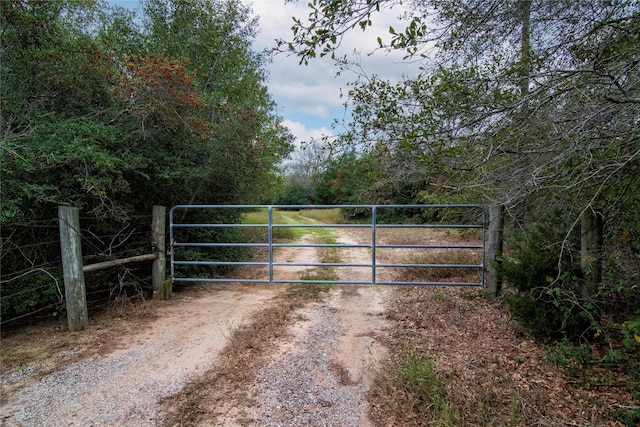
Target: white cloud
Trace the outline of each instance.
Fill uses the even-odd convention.
[[[271,78],[269,85],[269,90],[279,98],[287,101],[287,107],[293,108],[297,111],[305,111],[326,119],[328,109],[341,106],[342,103],[339,96],[340,85],[330,82],[320,82],[316,84],[309,84],[297,81],[293,77],[291,82]]]
[[[320,127],[316,128],[308,127],[306,124],[299,122],[286,119],[283,121],[283,125],[290,129],[291,131],[298,139],[296,146],[297,149],[299,149],[302,142],[308,142],[312,140],[316,140],[326,136],[332,135],[332,130],[327,127]]]

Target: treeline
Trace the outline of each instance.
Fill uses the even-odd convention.
[[[350,148],[333,153],[324,145],[316,141],[301,152],[296,153],[294,161],[290,166],[279,201],[283,204],[396,204],[439,203],[443,198],[449,203],[473,203],[474,199],[465,200],[464,195],[448,192],[442,198],[435,195],[438,191],[435,185],[438,178],[437,172],[421,162],[421,154],[418,148],[406,148],[392,152],[389,147],[381,144],[362,150],[357,150]]]
[[[265,55],[250,49],[258,24],[250,9],[238,0],[141,0],[138,12],[91,0],[2,0],[0,19],[1,162],[2,284],[3,295],[45,282],[50,273],[29,272],[30,267],[47,264],[59,254],[33,246],[34,242],[55,240],[55,228],[37,228],[37,221],[55,218],[57,205],[78,206],[95,235],[117,235],[125,222],[138,230],[149,230],[148,216],[153,205],[171,206],[178,203],[251,203],[261,201],[280,180],[279,163],[292,151],[292,134],[284,127],[266,90]]]

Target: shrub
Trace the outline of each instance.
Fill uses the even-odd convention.
[[[537,337],[556,340],[565,337],[577,337],[592,325],[592,321],[597,315],[596,306],[581,301],[579,285],[580,271],[572,261],[571,248],[575,247],[575,242],[565,242],[565,226],[558,213],[543,217],[533,226],[523,231],[517,238],[509,242],[509,256],[504,259],[501,268],[504,279],[512,288],[513,292],[508,292],[505,298],[511,312],[528,332]],[[562,244],[566,245],[563,252]]]

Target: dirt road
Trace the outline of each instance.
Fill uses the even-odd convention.
[[[216,285],[196,296],[179,297],[160,309],[160,317],[145,330],[136,335],[121,337],[117,342],[118,350],[104,356],[97,353],[90,359],[77,362],[41,378],[20,378],[23,386],[11,393],[2,409],[3,426],[61,426],[156,425],[161,422],[159,400],[180,390],[186,381],[210,368],[232,331],[263,305],[267,304],[278,288]]]
[[[153,426],[162,424],[166,408],[160,403],[162,399],[180,392],[183,386],[213,367],[235,329],[249,321],[254,313],[268,306],[286,287],[279,285],[215,284],[195,294],[186,293],[159,307],[159,317],[140,333],[120,337],[116,342],[117,350],[104,355],[97,351],[92,356],[40,377],[37,370],[26,369],[3,378],[2,424],[8,426],[111,426],[122,425]],[[317,425],[313,418],[324,419],[323,425],[368,425],[364,395],[367,389],[370,369],[385,351],[376,338],[387,328],[382,316],[389,291],[379,287],[335,287],[323,301],[310,304],[296,314],[297,321],[277,346],[278,350],[269,356],[255,383],[242,385],[258,405],[249,407],[226,408],[223,416],[216,416],[212,423],[219,425],[245,425],[250,418],[258,425],[299,425],[301,420],[308,425]],[[289,262],[316,261],[315,249],[288,250],[276,255]],[[343,270],[339,273],[355,281],[359,272]],[[346,261],[356,262],[355,257],[368,255],[350,252]],[[305,360],[304,369],[287,369]],[[344,242],[353,242],[353,237],[346,235],[339,238]],[[293,275],[302,271],[287,271]]]

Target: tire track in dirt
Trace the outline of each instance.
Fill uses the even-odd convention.
[[[162,423],[164,408],[159,402],[171,395],[179,392],[186,383],[212,368],[236,328],[246,323],[251,316],[269,305],[286,287],[280,284],[211,284],[196,293],[177,294],[174,300],[158,304],[159,317],[140,333],[121,337],[117,342],[115,351],[105,354],[98,350],[88,359],[73,363],[42,378],[23,376],[13,383],[13,392],[5,398],[2,408],[2,425],[11,426],[45,425],[50,426],[112,426],[121,425],[154,426]],[[278,360],[295,367],[296,358],[319,360],[311,371],[299,370],[298,374],[317,379],[317,392],[311,402],[314,410],[283,407],[283,396],[275,396],[275,401],[261,400],[265,392],[259,379],[254,385],[246,384],[249,393],[261,404],[259,412],[247,407],[258,425],[269,425],[265,413],[279,413],[283,421],[276,425],[299,425],[295,418],[307,414],[317,418],[307,420],[306,425],[369,425],[365,397],[371,375],[371,369],[385,352],[376,337],[385,333],[386,325],[383,316],[389,290],[374,286],[342,286],[334,289],[324,301],[310,304],[295,314],[297,319],[288,337],[278,344],[278,351],[268,356],[265,371]],[[280,248],[277,258],[290,262],[319,262],[318,250],[313,248]],[[344,262],[369,263],[367,250],[345,249],[341,256]],[[341,280],[369,280],[366,270],[339,269]],[[219,419],[217,425],[246,425],[247,418],[234,418],[231,414],[227,419]],[[285,267],[278,273],[298,279],[305,268]],[[306,390],[304,384],[289,383],[280,393],[300,393]],[[341,229],[338,242],[353,243],[358,239]],[[346,405],[338,405],[341,395]],[[7,383],[3,380],[3,395]]]
[[[381,302],[386,293],[374,287],[335,288],[324,301],[311,304],[295,313],[299,320],[290,328],[290,336],[279,343],[277,351],[272,353],[248,392],[256,407],[244,409],[256,426],[372,426],[368,414],[366,395],[369,388],[373,369],[384,354],[384,348],[375,340],[379,335],[386,333],[382,313],[353,307],[369,307],[372,301]],[[235,419],[229,418],[219,425],[230,426],[241,425]],[[373,304],[380,308],[382,304]]]
[[[278,286],[227,284],[223,285],[209,285],[206,290],[185,296],[177,295],[175,299],[159,307],[160,317],[141,333],[121,338],[115,351],[103,356],[97,353],[92,358],[74,363],[41,379],[23,378],[25,385],[11,393],[2,408],[2,425],[11,426],[85,426],[112,426],[121,425],[156,426],[161,420],[160,400],[179,391],[187,381],[210,368],[235,328],[247,321],[251,316],[284,288]]]
[[[366,399],[366,395],[371,385],[374,369],[387,352],[380,342],[381,336],[386,335],[388,326],[384,318],[386,304],[390,296],[390,289],[377,286],[343,285],[337,287],[321,302],[311,304],[295,313],[298,320],[290,330],[290,336],[278,344],[278,350],[272,353],[253,386],[248,391],[251,401],[256,403],[256,407],[243,409],[258,426],[296,426],[300,425],[345,426],[371,426]],[[360,264],[371,262],[368,251],[357,248],[340,249],[341,262]],[[343,281],[370,281],[370,269],[339,267],[336,272]],[[358,237],[341,228],[337,241],[343,244],[359,243]],[[220,425],[229,426],[239,425],[238,420],[228,416]]]

